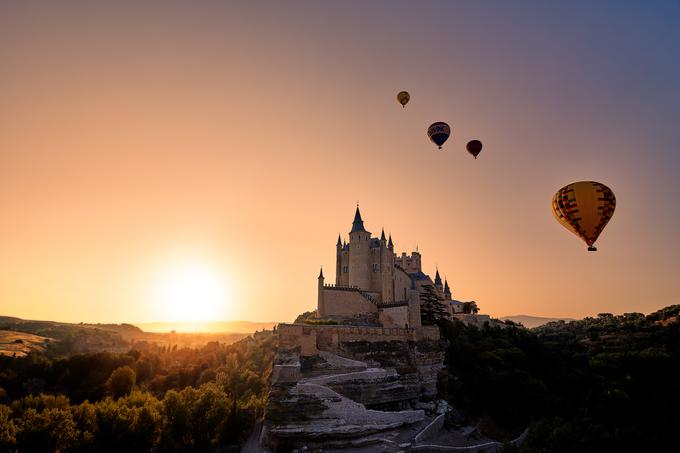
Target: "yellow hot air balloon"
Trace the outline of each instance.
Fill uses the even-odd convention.
[[[568,185],[557,191],[552,200],[552,210],[555,217],[563,226],[583,240],[588,246],[588,251],[596,251],[594,244],[600,234],[613,215],[616,204],[615,196],[611,189],[603,184],[591,181],[580,181]]]
[[[402,91],[397,94],[397,99],[400,104],[401,104],[403,108],[408,103],[410,99],[410,95],[407,91]]]

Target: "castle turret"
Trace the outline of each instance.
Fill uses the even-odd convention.
[[[422,266],[421,255],[418,250],[418,247],[416,247],[416,252],[415,250],[412,254],[412,268],[417,272],[421,272],[422,270]]]
[[[447,279],[445,277],[444,286],[444,292],[445,300],[452,300],[452,294],[449,287]]]
[[[371,276],[369,267],[370,255],[370,232],[365,230],[358,205],[357,207],[352,227],[350,232],[349,253],[349,286],[356,287],[365,290],[370,290],[370,278]]]
[[[320,272],[318,279],[318,297],[317,314],[317,318],[323,318],[326,316],[324,302],[324,278],[322,266]]]
[[[342,259],[342,249],[343,247],[340,234],[339,233],[338,238],[336,245],[336,280],[335,284],[339,286],[341,285],[341,281]]]
[[[380,240],[380,254],[381,292],[382,303],[389,303],[394,301],[394,259],[393,252],[388,247],[383,227]]]
[[[434,282],[436,287],[441,290],[443,289],[442,282],[440,275],[437,268]]]

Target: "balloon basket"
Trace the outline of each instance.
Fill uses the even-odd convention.
[[[587,250],[592,252],[597,251],[597,248],[594,246],[589,246]]]

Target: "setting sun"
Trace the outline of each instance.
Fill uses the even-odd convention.
[[[204,264],[188,262],[170,266],[160,272],[153,283],[152,292],[152,297],[157,308],[158,318],[168,321],[208,321],[222,319],[229,301],[226,279],[217,269]]]

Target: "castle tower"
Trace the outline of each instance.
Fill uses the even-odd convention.
[[[452,300],[452,294],[449,287],[447,279],[445,277],[444,288],[444,292],[445,300]]]
[[[370,290],[370,278],[371,276],[369,267],[370,255],[370,232],[365,230],[358,205],[357,207],[352,227],[350,232],[349,253],[349,286],[354,286],[364,290]]]
[[[421,255],[418,250],[418,248],[416,245],[416,249],[417,250],[412,253],[412,264],[415,270],[415,271],[420,272],[422,271],[422,266]]]
[[[339,233],[338,238],[336,245],[336,283],[335,281],[336,286],[341,286],[341,281],[342,259],[342,249],[343,247],[340,234]]]
[[[321,267],[320,273],[318,279],[318,301],[317,318],[324,318],[326,315],[324,301],[324,279],[323,270]]]
[[[383,228],[381,235],[380,242],[380,257],[381,265],[380,263],[382,298],[382,303],[394,302],[394,290],[393,273],[394,269],[393,258],[393,252],[388,247],[387,242]]]

